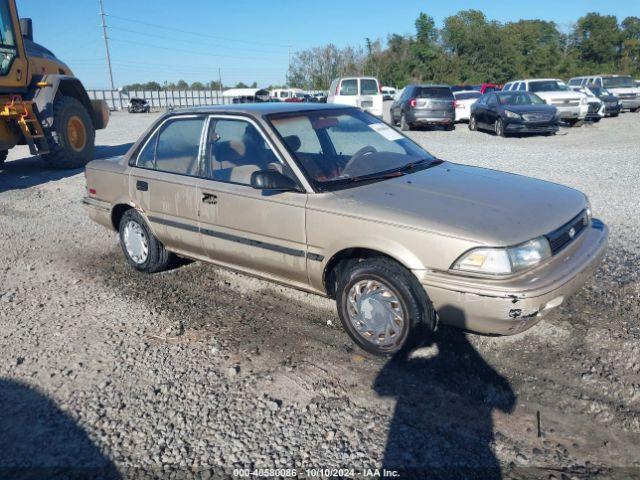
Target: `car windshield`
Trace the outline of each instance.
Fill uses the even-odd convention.
[[[372,115],[357,109],[339,109],[294,113],[269,115],[271,123],[308,177],[313,180],[320,189],[328,189],[361,180],[378,179],[401,174],[415,168],[427,167],[436,159],[418,145]]]
[[[532,92],[561,91],[565,91],[570,89],[565,84],[554,80],[547,80],[543,81],[537,81],[529,82],[529,90]]]
[[[624,88],[635,87],[633,79],[629,76],[622,76],[620,77],[607,77],[603,78],[604,87],[609,88]]]
[[[497,92],[496,94],[498,97],[501,105],[536,105],[545,103],[541,98],[534,94],[524,91],[511,91],[507,92]]]

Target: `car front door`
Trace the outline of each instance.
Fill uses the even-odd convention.
[[[198,181],[197,196],[200,210],[199,223],[205,255],[215,262],[290,282],[307,285],[305,213],[307,194],[300,192],[280,192],[254,189],[251,185],[251,173],[262,170],[273,170],[291,176],[289,170],[254,121],[245,117],[228,115],[210,117],[205,137],[206,143],[203,165],[203,178]]]
[[[487,128],[494,128],[495,122],[499,116],[498,107],[498,100],[496,94],[490,94],[487,100],[487,105],[485,111],[485,123]]]
[[[130,195],[137,207],[143,211],[155,234],[162,243],[173,250],[188,253],[201,253],[201,243],[198,231],[198,208],[196,182],[199,171],[200,147],[205,120],[205,116],[188,116],[178,115],[163,122],[147,140],[137,157],[130,174]]]

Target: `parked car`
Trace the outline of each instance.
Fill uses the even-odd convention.
[[[327,104],[337,104],[348,105],[358,107],[382,119],[383,111],[383,98],[378,79],[371,77],[345,77],[333,80],[330,87],[327,99]]]
[[[560,118],[557,108],[547,104],[537,95],[524,91],[502,91],[500,92],[492,92],[484,95],[471,106],[471,112],[469,122],[469,129],[473,131],[482,129],[492,131],[499,136],[505,136],[511,133],[534,133],[553,134],[557,132]]]
[[[396,89],[393,87],[383,86],[381,89],[383,97],[383,101],[386,101],[393,100],[396,93]]]
[[[595,122],[599,122],[601,118],[604,118],[605,114],[605,106],[603,102],[586,86],[571,86],[570,88],[574,91],[582,93],[587,96],[588,107],[588,111],[585,119],[589,121]]]
[[[472,104],[482,96],[481,92],[473,90],[467,91],[458,91],[453,93],[455,100],[455,121],[457,122],[468,121],[470,117],[470,108]]]
[[[141,98],[131,98],[128,104],[127,109],[129,113],[146,113],[150,112],[150,106],[146,100]]]
[[[547,103],[556,107],[560,114],[561,119],[572,126],[577,124],[586,118],[588,111],[588,103],[586,95],[581,93],[572,91],[563,81],[556,79],[527,79],[512,81],[504,85],[503,91],[528,91],[536,94]]]
[[[298,88],[286,88],[284,89],[274,89],[269,92],[270,99],[271,98],[279,99],[281,101],[285,101],[290,98],[295,97],[295,95],[299,93],[303,93],[303,90]]]
[[[606,89],[593,84],[588,85],[589,90],[597,96],[604,103],[605,107],[605,116],[617,117],[622,109],[622,105],[618,97],[614,95]]]
[[[90,162],[86,167],[87,195],[83,201],[92,220],[118,232],[124,257],[135,270],[151,273],[166,269],[176,255],[209,262],[336,299],[338,314],[346,331],[360,347],[377,354],[392,354],[410,344],[419,330],[432,331],[437,321],[482,333],[514,334],[530,328],[579,289],[601,261],[606,249],[608,228],[593,216],[585,194],[554,183],[440,160],[374,116],[351,106],[266,103],[187,109],[166,113],[121,157]]]
[[[405,87],[400,97],[391,105],[391,115],[392,123],[400,126],[402,131],[406,131],[418,125],[443,126],[448,130],[454,130],[455,112],[455,98],[448,85],[410,85]]]
[[[291,97],[285,99],[284,102],[293,103],[315,102],[315,100],[312,96],[307,93],[303,92],[297,92],[296,94]]]
[[[501,84],[493,83],[483,83],[481,84],[474,85],[473,84],[472,89],[478,91],[483,94],[495,91],[499,91],[503,88]]]
[[[628,75],[597,75],[593,76],[585,76],[570,78],[569,85],[574,86],[594,85],[605,88],[615,95],[619,97],[623,110],[629,110],[633,112],[640,110],[640,89],[635,83],[632,77]]]

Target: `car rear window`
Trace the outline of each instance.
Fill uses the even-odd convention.
[[[455,96],[456,100],[463,100],[476,99],[481,97],[483,95],[479,92],[465,92],[463,93],[456,93]]]
[[[357,79],[348,79],[342,81],[340,85],[340,89],[339,94],[345,96],[353,96],[357,95]]]
[[[361,95],[375,95],[379,93],[379,90],[377,81],[373,79],[361,79],[360,81],[361,91]]]
[[[431,98],[454,99],[453,94],[449,88],[443,87],[417,87],[414,94],[415,98]]]

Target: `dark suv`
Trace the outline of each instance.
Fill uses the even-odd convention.
[[[417,125],[442,125],[448,130],[454,130],[455,110],[455,99],[449,86],[443,85],[410,85],[405,87],[399,99],[394,102],[391,108],[391,118],[393,123],[401,126],[401,130],[406,131]]]

